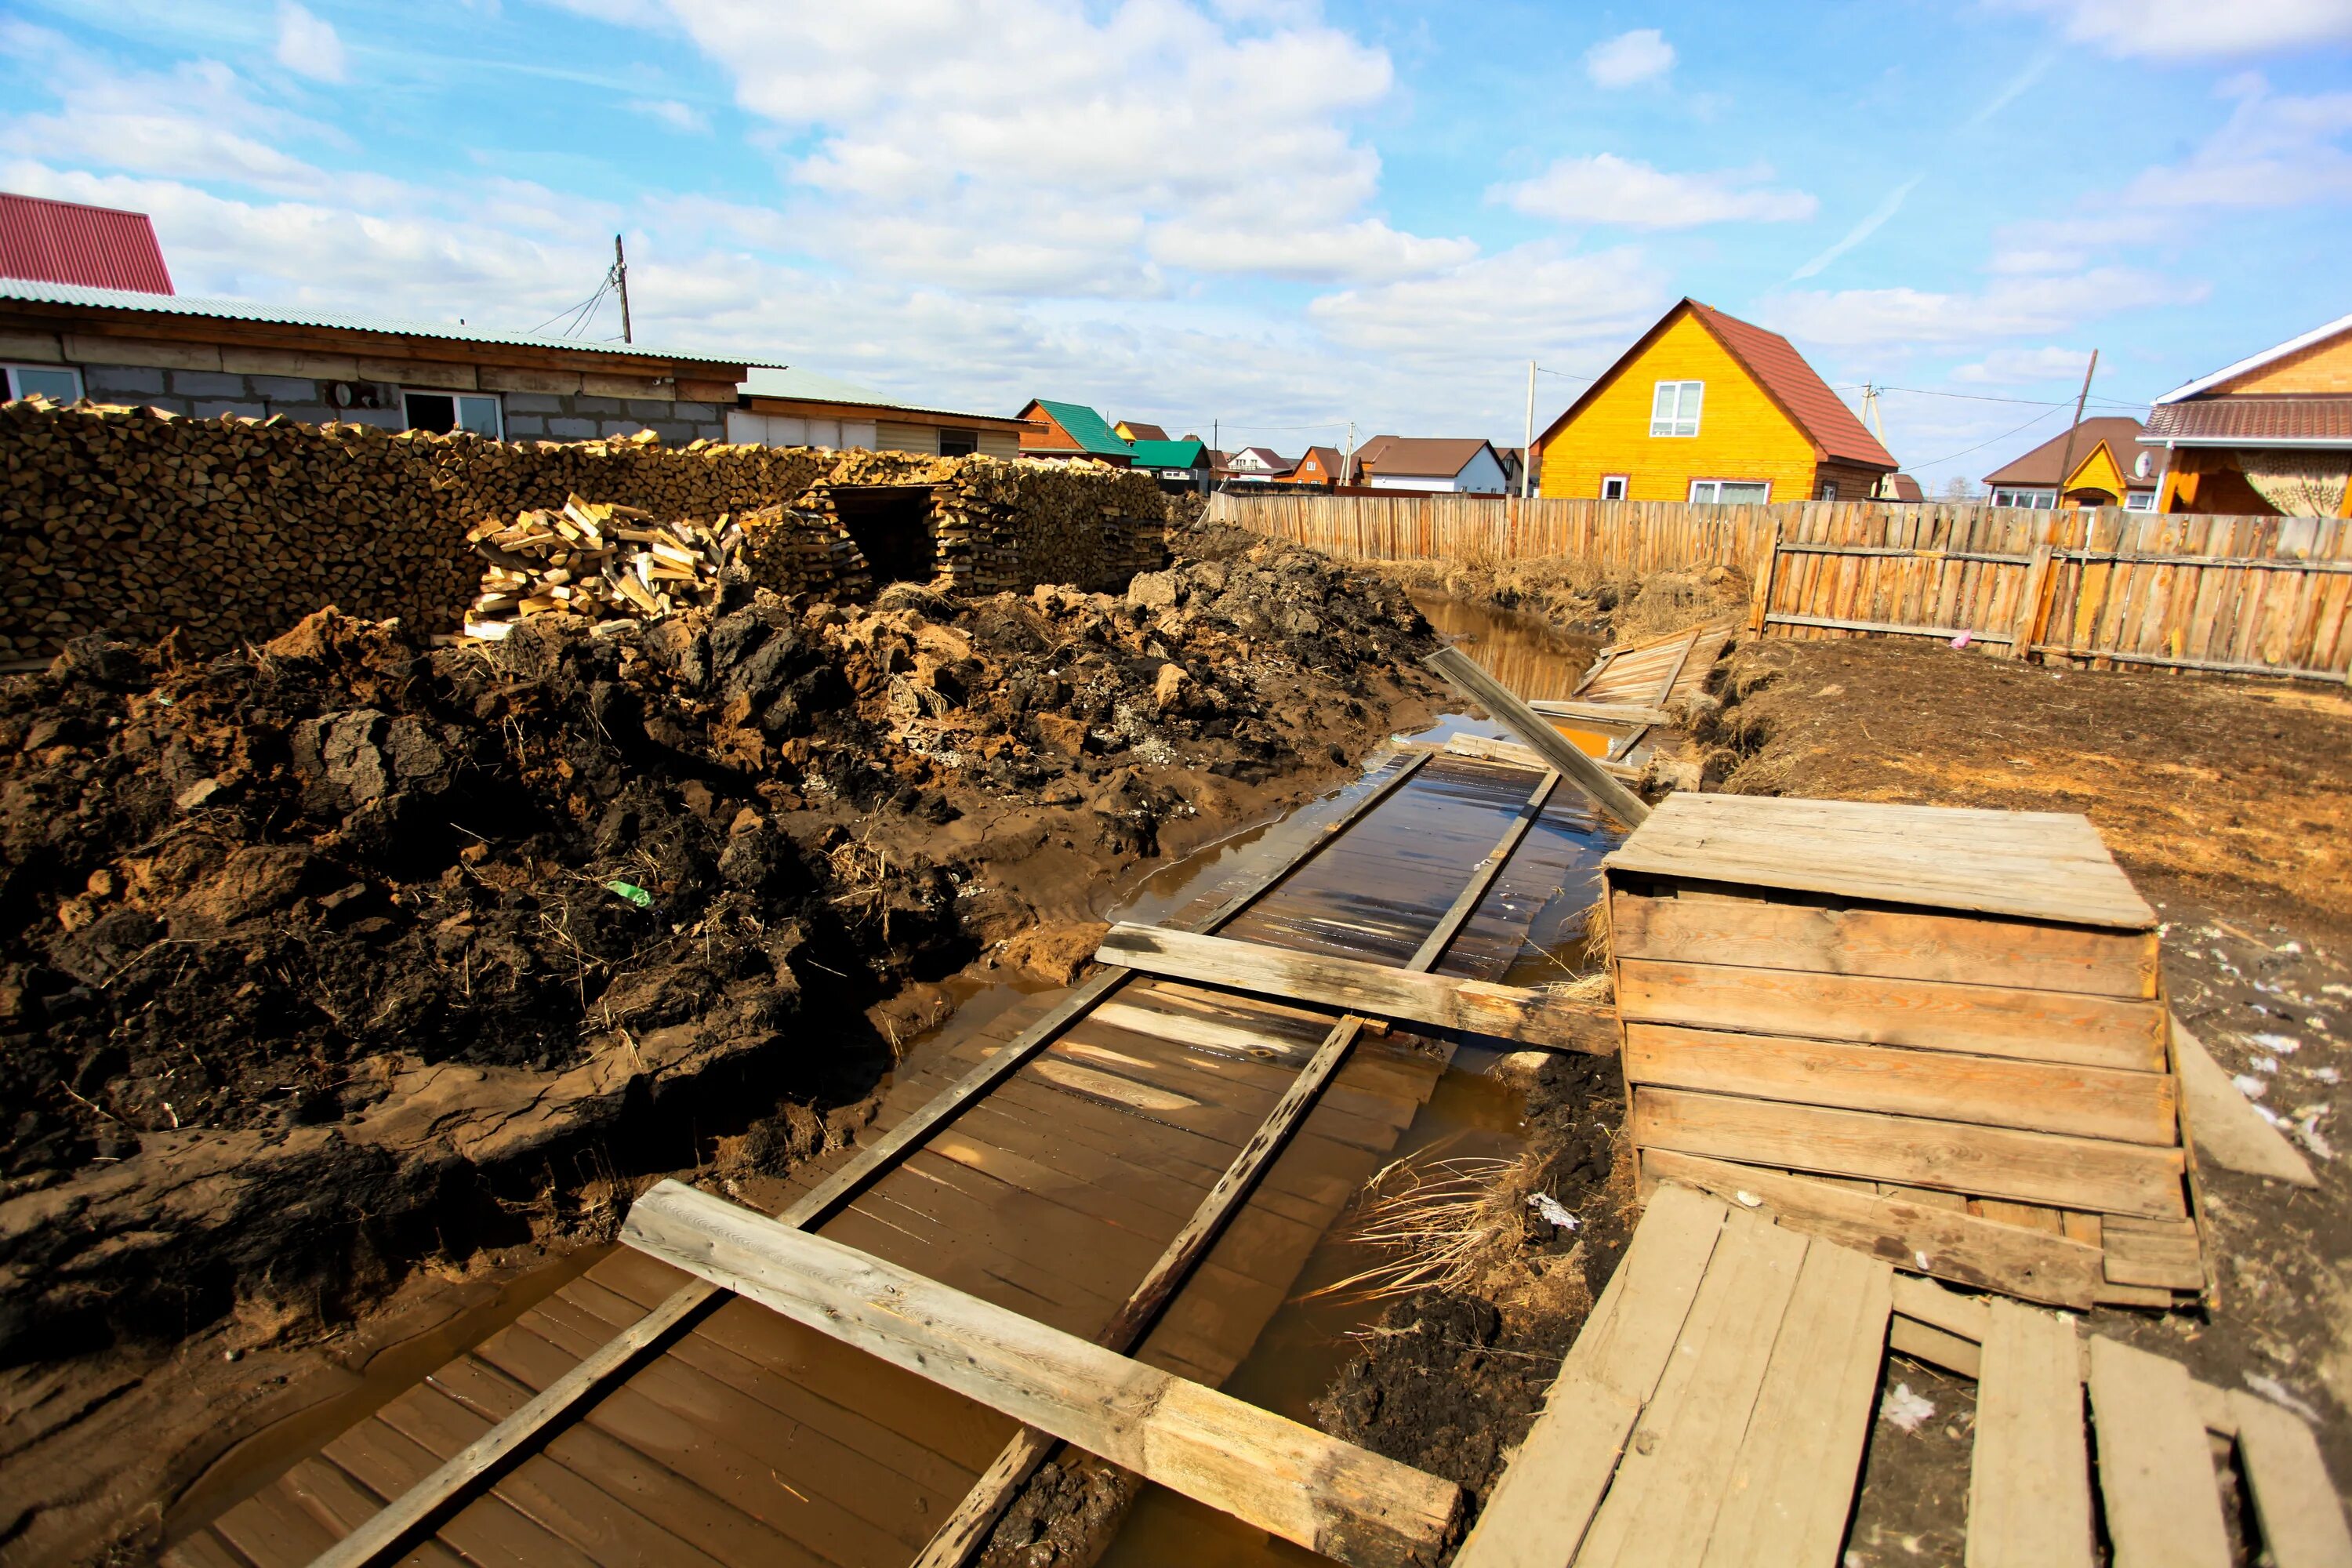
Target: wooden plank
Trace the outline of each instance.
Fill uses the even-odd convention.
[[[2158,1074],[2166,1071],[2163,1009],[2157,1003],[1990,985],[1883,979],[1876,976],[1801,973],[1626,957],[1616,963],[1618,1010],[1625,1019],[1732,1029],[1814,1039],[1841,1040]]]
[[[1423,662],[1485,708],[1489,714],[1542,755],[1550,767],[1578,786],[1603,810],[1631,828],[1638,826],[1649,816],[1649,807],[1544,719],[1455,647],[1447,647],[1431,655]]]
[[[1654,1398],[1643,1412],[1592,1526],[1573,1561],[1580,1568],[1697,1563],[1723,1499],[1811,1242],[1751,1213],[1732,1211]]]
[[[1312,1047],[1290,1037],[1260,1032],[1195,1015],[1161,1012],[1124,1002],[1111,1002],[1098,1007],[1089,1016],[1091,1021],[1217,1054],[1258,1060],[1302,1063],[1312,1054]]]
[[[2100,1336],[2089,1339],[2089,1392],[2097,1440],[2097,1475],[2115,1568],[2231,1568],[2232,1561],[2207,1433],[2192,1402],[2189,1372],[2178,1363]]]
[[[2074,815],[1676,792],[1605,859],[1612,869],[1826,893],[1875,900],[2138,931],[2154,929],[2156,913],[2134,889],[2085,818]]]
[[[1889,1320],[1887,1343],[1890,1350],[1971,1379],[1979,1376],[1981,1362],[1980,1344],[1898,1313]]]
[[[1833,1043],[1630,1022],[1624,1027],[1624,1065],[1627,1082],[1697,1089],[1781,1101],[1918,1116],[2163,1146],[2177,1141],[2171,1076],[1877,1046]]]
[[[2056,1316],[2005,1300],[1991,1301],[1980,1379],[1968,1510],[1967,1568],[2093,1568],[2092,1510],[2078,1353],[2073,1328]]]
[[[1836,1568],[1876,1400],[1892,1305],[1893,1272],[1885,1262],[1818,1240],[1809,1247],[1729,1480],[1726,1500],[1708,1537],[1703,1568]]]
[[[2195,1035],[2174,1014],[2170,1016],[2171,1041],[2180,1088],[2182,1123],[2198,1157],[2233,1170],[2310,1188],[2318,1182],[2304,1154],[2259,1115]]]
[[[1765,630],[1766,618],[1770,610],[1773,587],[1778,574],[1781,547],[1781,524],[1776,520],[1764,554],[1762,571],[1756,574],[1748,626],[1750,635],[1761,637]]]
[[[1742,1206],[1761,1206],[1790,1227],[1879,1258],[1901,1268],[2055,1305],[2088,1309],[2103,1281],[2101,1253],[2076,1243],[1992,1224],[1953,1210],[1843,1188],[1804,1176],[1655,1148],[1643,1148],[1641,1157],[1644,1178],[1687,1183]]]
[[[2013,633],[1952,626],[1918,626],[1892,622],[1809,616],[1786,613],[1772,613],[1766,616],[1767,626],[1789,626],[1892,635],[1929,637],[1948,640],[1966,636],[1975,642],[2007,645],[2013,640]]]
[[[1675,682],[1679,679],[1701,637],[1708,628],[1702,626],[1692,627],[1687,638],[1680,647],[1662,678],[1651,700],[1651,707],[1664,711],[1673,692]]]
[[[2336,1491],[2313,1434],[2296,1415],[2245,1392],[2231,1390],[2227,1396],[2263,1544],[2277,1568],[2352,1568],[2352,1540]]]
[[[1403,967],[1423,973],[1434,970],[1456,934],[1473,917],[1527,832],[1539,819],[1546,804],[1560,781],[1558,773],[1547,771],[1496,845],[1474,868],[1459,894]]]
[[[1656,1389],[1722,1233],[1727,1205],[1687,1186],[1669,1185],[1659,1192],[1643,1214],[1624,1257],[1570,1350],[1528,1436],[1496,1483],[1454,1568],[1558,1568],[1573,1556],[1612,1477],[1624,1442]]]
[[[2156,996],[2159,958],[2156,935],[2099,928],[1997,920],[1917,909],[1843,908],[1776,900],[1709,884],[1683,889],[1678,897],[1647,897],[1617,887],[1610,902],[1612,949],[1618,957],[1698,960],[1718,964],[2003,986],[2134,998]]]
[[[1641,1088],[1634,1090],[1633,1123],[1635,1145],[1794,1170],[1811,1170],[2100,1212],[2158,1218],[2185,1218],[2181,1152],[2053,1134],[1744,1100],[1680,1090]]]
[[[1530,989],[1420,973],[1400,968],[1124,922],[1112,927],[1097,952],[1098,961],[1131,969],[1342,1008],[1361,1015],[1404,1020],[1560,1048],[1602,1053],[1612,1048],[1604,1009],[1561,995],[1558,988]]]
[[[1447,755],[1542,773],[1550,772],[1549,763],[1532,748],[1512,742],[1475,735],[1459,733],[1449,737],[1441,751]],[[1596,758],[1595,764],[1612,776],[1631,783],[1642,777],[1644,770],[1620,761]]]
[[[1587,720],[1608,723],[1654,726],[1674,724],[1674,717],[1655,702],[1583,700],[1551,699],[1528,700],[1527,708],[1546,719]],[[1500,714],[1492,715],[1501,721]]]
[[[2105,1260],[2105,1276],[2109,1283],[2155,1287],[2195,1292],[2204,1289],[2206,1274],[2198,1230],[2192,1220],[2157,1221],[2118,1215],[2103,1217],[2101,1244]]]
[[[627,1244],[983,1404],[1286,1540],[1352,1564],[1402,1564],[1435,1552],[1461,1507],[1456,1487],[933,1282],[860,1252],[668,1181],[638,1198],[621,1237]]]

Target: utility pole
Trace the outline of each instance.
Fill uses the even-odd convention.
[[[2067,480],[2070,477],[2076,434],[2081,424],[2089,389],[2098,359],[2098,351],[2095,349],[2090,357],[2074,415],[2063,448],[2063,456],[2053,494],[2053,515],[2063,508]]]
[[[1534,454],[1532,443],[1537,370],[1536,361],[1530,358],[1528,369],[1525,436],[1521,453],[1522,469],[1522,500],[1530,499],[1532,492]]]
[[[1342,468],[1339,482],[1344,485],[1354,484],[1353,470],[1354,452],[1356,448],[1356,424],[1351,418],[1348,424],[1347,446],[1343,455]]]
[[[614,241],[615,254],[614,273],[617,284],[623,323],[625,342],[633,342],[633,332],[627,287],[627,269],[621,235],[616,234]]]
[[[1874,384],[1864,383],[1863,389],[1863,419],[1883,447],[1885,444],[1885,434],[1879,407],[1878,390]],[[1882,475],[1873,487],[1873,499],[1886,499],[1892,475]]]

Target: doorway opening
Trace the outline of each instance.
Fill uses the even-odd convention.
[[[857,486],[828,488],[838,521],[864,555],[875,590],[900,580],[929,584],[937,573],[937,546],[932,510],[933,493],[929,486]]]

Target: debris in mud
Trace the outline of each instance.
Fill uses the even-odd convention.
[[[902,584],[859,609],[729,586],[719,607],[646,625],[538,614],[495,645],[431,649],[402,629],[320,611],[270,644],[203,660],[178,637],[146,649],[83,638],[42,673],[0,682],[0,1358],[68,1349],[47,1329],[172,1337],[261,1287],[330,1314],[425,1251],[467,1248],[602,1143],[659,1110],[691,1159],[750,1122],[738,1159],[766,1170],[811,1145],[794,1105],[862,1096],[889,1058],[864,1008],[911,982],[947,973],[1036,913],[1000,873],[1052,844],[1081,884],[1158,847],[1162,826],[1215,805],[1235,784],[1314,771],[1385,734],[1428,634],[1399,593],[1297,550],[1205,539],[1215,558],[1181,561],[1117,597],[1055,588],[968,601]]]

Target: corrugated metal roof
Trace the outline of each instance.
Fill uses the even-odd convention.
[[[1404,478],[1456,478],[1483,449],[1491,449],[1491,443],[1482,438],[1418,438],[1382,435],[1374,437],[1357,451],[1360,470]]]
[[[1195,468],[1205,459],[1204,444],[1195,438],[1153,440],[1146,438],[1133,442],[1133,459],[1135,466],[1146,468]]]
[[[715,353],[707,350],[658,346],[644,342],[591,342],[352,312],[293,310],[238,299],[173,296],[16,278],[0,278],[0,300],[107,310],[242,321],[498,345],[620,354],[697,363],[782,365],[782,357]]]
[[[170,296],[173,286],[149,217],[143,214],[0,192],[0,277]]]
[[[2146,424],[2142,441],[2194,445],[2309,445],[2352,447],[2352,395],[2264,396],[2241,395],[2155,405]]]
[[[1130,458],[1131,453],[1129,444],[1118,437],[1097,411],[1085,405],[1036,398],[1033,405],[1045,411],[1086,453]]]

